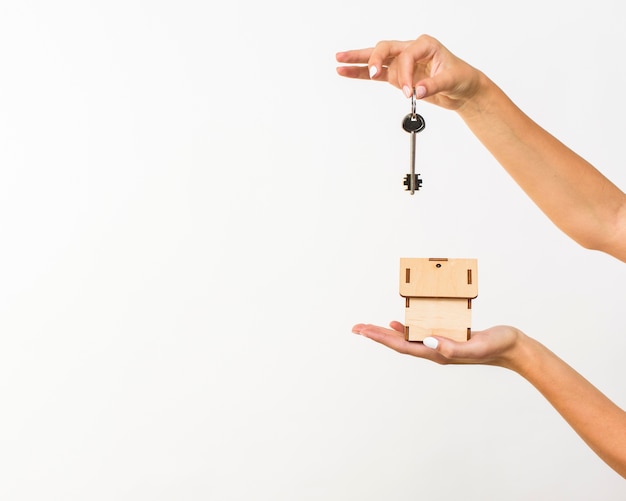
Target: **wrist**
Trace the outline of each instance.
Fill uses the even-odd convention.
[[[543,347],[540,343],[517,329],[515,329],[515,337],[508,350],[502,354],[502,361],[501,366],[511,370],[526,378],[532,371],[536,369],[541,359],[541,354]]]
[[[489,112],[492,108],[497,95],[501,91],[492,80],[479,70],[476,70],[476,78],[473,87],[473,91],[462,104],[456,110],[464,121],[469,122]]]

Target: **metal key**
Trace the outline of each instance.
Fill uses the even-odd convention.
[[[410,163],[410,173],[405,176],[404,181],[405,189],[413,195],[415,191],[421,189],[422,181],[415,172],[416,140],[416,134],[425,129],[425,122],[423,117],[416,112],[416,94],[414,88],[411,105],[411,113],[407,114],[403,120],[402,126],[405,131],[411,134]]]

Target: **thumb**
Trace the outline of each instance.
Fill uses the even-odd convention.
[[[458,361],[471,359],[475,358],[475,350],[473,345],[470,341],[464,342],[460,342],[454,341],[448,338],[437,336],[432,336],[424,338],[423,342],[424,346],[434,350],[450,361]]]
[[[432,76],[419,81],[416,86],[416,94],[419,99],[435,96],[440,93],[446,93],[455,88],[455,79],[451,72],[443,71]]]

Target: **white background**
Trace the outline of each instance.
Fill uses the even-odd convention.
[[[399,257],[476,257],[479,261],[479,297],[474,303],[474,329],[505,323],[518,326],[557,352],[622,407],[626,405],[623,358],[626,345],[623,316],[626,266],[613,258],[580,248],[558,231],[521,192],[452,112],[420,104],[428,128],[418,137],[418,168],[425,185],[414,197],[403,191],[402,179],[408,168],[409,138],[399,125],[410,103],[390,85],[342,79],[335,74],[335,51],[370,46],[382,39],[410,39],[427,32],[494,79],[531,117],[600,168],[616,185],[626,186],[623,7],[615,0],[510,3],[493,0],[435,2],[153,1],[6,1],[0,2],[0,500],[622,500],[626,495],[624,481],[599,460],[532,387],[513,373],[490,367],[443,367],[400,355],[350,333],[353,323],[403,320],[403,302],[397,291]]]

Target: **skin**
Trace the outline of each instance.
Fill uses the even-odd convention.
[[[602,251],[626,263],[626,195],[593,166],[540,127],[519,109],[498,86],[485,75],[451,53],[437,39],[423,35],[413,41],[382,41],[374,47],[337,53],[338,74],[348,78],[378,80],[398,87],[409,98],[414,87],[419,99],[456,112],[502,166],[558,228],[584,247]],[[388,328],[367,324],[356,324],[352,331],[401,353],[443,364],[484,364],[507,368],[521,375],[542,394],[598,456],[626,479],[626,413],[565,362],[539,342],[512,326],[498,326],[482,331],[474,331],[469,341],[460,343],[441,337],[429,338],[432,348],[425,344],[405,341],[401,322],[392,322]]]
[[[626,262],[626,195],[594,167],[536,124],[517,107],[500,88],[482,73],[452,54],[434,38],[423,35],[416,40],[407,42],[389,41],[381,42],[372,48],[337,53],[337,62],[350,64],[336,68],[340,76],[369,80],[369,67],[377,70],[372,79],[389,82],[409,96],[414,86],[420,99],[444,108],[456,111],[476,136],[537,205],[559,228],[584,247],[602,251]]]

